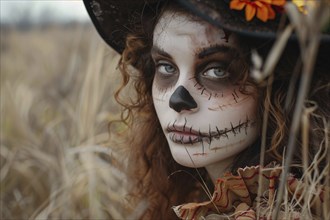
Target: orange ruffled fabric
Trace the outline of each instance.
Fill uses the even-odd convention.
[[[259,173],[259,166],[255,166],[242,168],[239,168],[236,176],[230,173],[226,173],[223,178],[216,179],[215,188],[211,201],[199,203],[189,203],[173,207],[174,211],[179,218],[192,220],[207,216],[213,213],[227,214],[233,217],[231,219],[241,220],[250,219],[256,219],[256,213],[254,207],[255,206],[254,201],[257,195],[259,186],[264,194],[265,191],[267,193],[262,195],[267,198],[268,206],[271,206],[274,200],[276,186],[278,185],[282,168],[272,163],[261,169],[261,173]],[[302,194],[297,191],[302,191],[303,187],[297,185],[302,183],[291,175],[287,179],[287,188],[291,196],[294,194],[297,198]],[[318,193],[313,204],[314,206],[323,202],[324,199],[330,199],[330,190],[322,188]],[[259,183],[259,176],[262,175],[262,180],[260,185]],[[297,213],[295,215],[299,220],[299,214]]]

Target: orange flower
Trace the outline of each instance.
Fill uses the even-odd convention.
[[[258,19],[263,20],[261,21],[265,22],[270,19],[274,19],[275,17],[275,12],[272,6],[277,6],[281,7],[285,4],[286,0],[231,0],[230,5],[230,9],[241,10],[245,7],[245,16],[247,21],[251,21],[254,17],[256,15]]]

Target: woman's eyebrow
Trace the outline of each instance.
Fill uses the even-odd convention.
[[[203,48],[200,52],[197,53],[197,57],[200,59],[202,59],[210,55],[217,53],[229,53],[230,55],[237,54],[239,54],[238,53],[237,49],[234,48],[229,46],[223,45],[215,45],[207,48]]]
[[[172,59],[172,56],[166,52],[162,49],[156,46],[153,46],[151,50],[151,54],[153,55],[156,54],[160,54],[160,55],[170,59]]]

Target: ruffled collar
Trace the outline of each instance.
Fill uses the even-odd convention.
[[[207,201],[199,203],[189,203],[172,207],[177,216],[182,219],[210,219],[214,220],[219,219],[234,219],[239,220],[252,219],[256,219],[256,208],[257,204],[256,199],[259,187],[261,187],[262,196],[260,201],[259,212],[260,219],[269,219],[273,207],[276,194],[276,189],[280,180],[282,168],[273,162],[259,170],[260,166],[254,166],[237,169],[237,175],[233,175],[232,173],[226,173],[223,177],[216,180],[214,192],[210,201]],[[301,193],[305,188],[303,183],[290,174],[286,179],[286,188],[290,198],[294,198],[301,201]],[[320,186],[314,190],[314,195],[311,201],[311,209],[313,209],[323,203],[324,199],[330,200],[330,189]],[[279,215],[286,219],[300,219],[300,212],[291,209],[289,214],[282,212]]]

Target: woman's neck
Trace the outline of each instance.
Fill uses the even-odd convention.
[[[216,179],[223,176],[225,172],[229,170],[232,164],[235,157],[230,157],[213,164],[211,164],[205,167],[208,173],[210,178],[212,179],[213,183],[215,183]]]

